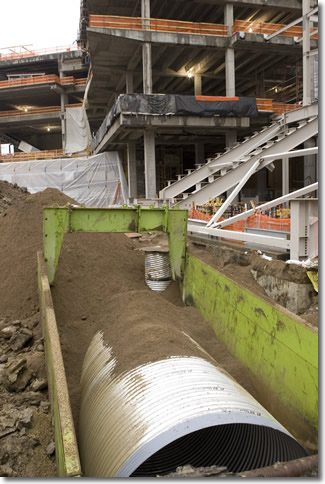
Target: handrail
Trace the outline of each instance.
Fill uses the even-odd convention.
[[[40,114],[48,114],[57,112],[61,112],[61,107],[59,106],[46,106],[48,107],[29,108],[31,109],[23,110],[18,109],[14,110],[4,111],[0,111],[0,118],[6,117],[27,116],[35,115]],[[65,108],[72,108],[81,107],[83,103],[77,103],[75,104],[69,104],[65,105]]]
[[[37,85],[47,83],[51,83],[53,82],[62,85],[74,85],[79,86],[86,85],[88,78],[76,79],[72,76],[62,77],[53,74],[49,75],[33,77],[17,79],[13,79],[4,81],[0,81],[0,88],[7,88],[25,86]]]
[[[130,17],[106,15],[89,15],[89,27],[98,28],[109,28],[135,30],[143,30],[169,32],[178,32],[192,34],[221,36],[228,37],[228,25],[220,24],[197,22],[190,22],[175,20],[150,18],[144,19],[141,17]],[[286,26],[284,24],[266,23],[250,21],[235,20],[233,27],[233,33],[240,32],[266,34],[271,34]],[[302,26],[294,26],[282,32],[278,35],[285,36],[302,36]],[[310,32],[315,32],[311,37],[315,39],[318,38],[317,29],[312,28]]]
[[[61,53],[80,50],[80,47],[77,45],[70,45],[68,46],[60,46],[41,49],[29,49],[25,46],[23,46],[0,48],[0,56],[0,61],[4,60],[29,57],[44,55],[54,53]],[[13,49],[19,49],[18,52]],[[1,51],[5,51],[3,54]]]

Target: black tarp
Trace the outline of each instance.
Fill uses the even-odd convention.
[[[170,116],[174,115],[191,116],[221,116],[225,117],[232,116],[242,116],[255,117],[258,113],[255,98],[240,97],[231,99],[214,97],[173,95],[155,94],[121,94],[118,98],[115,104],[104,120],[96,134],[92,143],[92,149],[95,149],[100,143],[107,131],[119,114],[123,113],[126,114],[139,115],[143,114],[150,115],[164,115]]]

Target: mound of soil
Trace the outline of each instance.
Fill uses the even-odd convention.
[[[69,202],[76,203],[57,190],[49,189],[35,195],[8,183],[0,181],[0,360],[0,475],[10,477],[56,477],[54,436],[48,394],[43,342],[41,331],[38,296],[36,253],[42,249],[42,208],[55,204],[64,205]]]

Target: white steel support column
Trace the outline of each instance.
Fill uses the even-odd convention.
[[[225,70],[226,92],[226,96],[230,97],[235,96],[235,62],[234,47],[227,47],[225,54]],[[227,3],[224,8],[224,23],[228,28],[228,36],[229,40],[232,36],[233,26],[234,17],[233,16],[233,4]]]
[[[127,143],[127,156],[128,178],[128,194],[129,198],[133,198],[137,197],[137,182],[136,159],[136,143],[132,141]]]
[[[194,94],[195,96],[202,95],[202,79],[201,75],[196,74],[194,77]]]
[[[152,60],[151,45],[149,42],[145,42],[142,47],[142,52],[143,74],[143,90],[144,94],[152,94]],[[141,6],[142,26],[144,30],[150,30],[150,0],[141,0]]]
[[[155,135],[153,130],[146,129],[144,133],[144,154],[145,176],[145,196],[148,200],[156,197],[157,190],[156,189],[156,171],[155,148]]]
[[[311,23],[310,19],[307,15],[310,10],[310,0],[302,0],[303,25],[303,105],[307,105],[311,103],[311,68],[310,45],[310,29]]]

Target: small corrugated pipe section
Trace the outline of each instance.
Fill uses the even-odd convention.
[[[137,477],[163,475],[175,471],[178,466],[191,465],[195,467],[216,465],[225,466],[231,472],[239,472],[271,465],[279,461],[283,462],[308,455],[305,449],[291,436],[287,430],[229,375],[206,357],[202,350],[202,357],[193,356],[183,357],[175,356],[151,363],[147,363],[119,374],[114,373],[116,362],[112,348],[105,346],[102,333],[97,333],[89,346],[84,362],[81,379],[80,442],[81,459],[84,475],[88,477]]]

